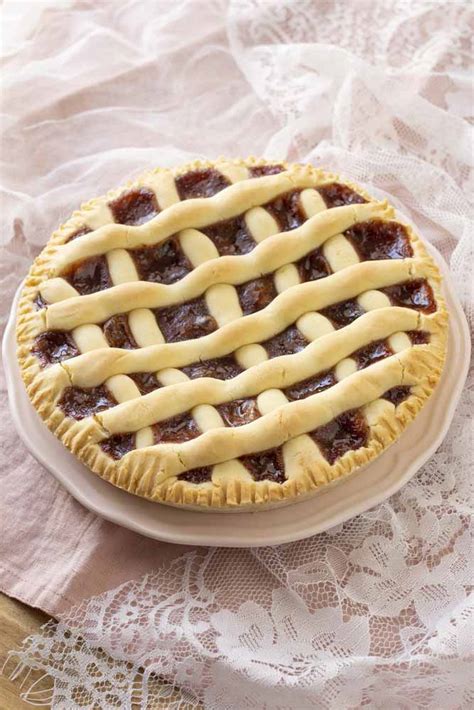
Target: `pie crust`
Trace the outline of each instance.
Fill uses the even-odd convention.
[[[213,162],[197,161],[174,170],[156,169],[124,187],[84,204],[52,237],[31,268],[22,291],[17,318],[18,358],[29,398],[51,431],[91,470],[118,487],[154,501],[201,510],[253,510],[293,502],[323,490],[369,463],[395,441],[419,412],[439,380],[445,360],[448,320],[438,269],[413,229],[397,221],[389,203],[376,201],[361,188],[313,166],[271,162],[259,159],[229,160],[223,158]]]

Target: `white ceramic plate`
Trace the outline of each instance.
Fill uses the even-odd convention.
[[[308,500],[281,508],[253,513],[228,514],[220,513],[209,514],[184,510],[150,502],[122,491],[101,479],[79,462],[47,428],[40,419],[30,402],[22,382],[16,358],[15,317],[19,291],[13,304],[3,343],[3,352],[11,411],[15,425],[24,443],[38,461],[48,469],[81,504],[107,519],[151,538],[174,543],[237,547],[274,545],[301,539],[324,531],[376,505],[400,489],[426,461],[441,443],[448,429],[466,378],[470,354],[470,342],[468,326],[460,304],[454,292],[447,265],[436,251],[435,257],[444,275],[445,294],[451,316],[448,361],[439,386],[428,403],[400,440],[362,471]]]

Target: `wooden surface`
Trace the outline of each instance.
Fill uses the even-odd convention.
[[[9,651],[20,647],[25,637],[39,630],[42,625],[50,618],[44,612],[27,606],[0,593],[0,668],[2,667]],[[10,660],[3,674],[0,674],[0,708],[7,710],[31,710],[32,706],[21,699],[20,681],[11,682],[6,676],[14,666],[14,662]],[[48,682],[44,681],[36,686],[37,690],[48,688]]]

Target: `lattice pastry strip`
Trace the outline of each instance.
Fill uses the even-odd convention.
[[[121,353],[117,363],[128,372],[152,370],[170,366],[170,362],[177,366],[203,358],[207,359],[221,356],[238,347],[270,338],[296,321],[301,329],[307,312],[308,299],[319,310],[331,305],[335,291],[342,300],[362,298],[360,282],[374,294],[373,289],[406,280],[413,274],[418,278],[426,278],[429,274],[425,267],[408,260],[393,262],[369,262],[355,266],[316,282],[309,282],[283,292],[268,308],[237,321],[229,323],[199,340],[171,343],[165,347],[158,345],[142,350]],[[92,374],[97,370],[95,363],[113,373],[118,358],[115,350],[97,353],[86,362],[87,372]],[[67,366],[73,376],[81,376],[84,372],[84,362],[72,360]],[[327,319],[321,316],[320,323],[327,323]]]
[[[176,171],[156,170],[134,185],[87,204],[53,238],[32,269],[19,310],[19,357],[30,396],[52,430],[90,467],[115,484],[155,500],[195,507],[240,507],[298,499],[363,466],[396,439],[422,406],[439,378],[444,358],[447,327],[439,274],[414,231],[395,222],[390,207],[373,202],[364,191],[308,166],[271,165],[253,159],[192,165]],[[232,353],[242,372],[226,380],[190,377],[201,360],[221,368]],[[258,418],[228,427],[221,407],[238,404],[242,397],[255,398]],[[161,439],[162,423],[175,414],[190,423],[194,439]],[[204,335],[197,326],[192,340],[181,339],[179,313],[195,299],[201,305],[189,309],[181,327],[188,328],[190,316],[210,323]],[[323,389],[304,391],[311,378],[330,371]],[[96,413],[74,421],[70,417],[78,403]],[[121,454],[115,459],[108,441],[116,437]],[[167,308],[175,309],[172,330],[164,315]],[[212,483],[206,483],[205,467],[212,467]],[[282,456],[283,468],[274,465]]]
[[[291,439],[299,436],[309,430],[313,431],[344,413],[348,409],[362,407],[374,401],[386,391],[397,386],[400,380],[403,363],[391,358],[390,363],[377,363],[367,372],[358,372],[351,378],[345,379],[330,389],[301,401],[291,403],[273,411],[247,425],[235,429],[221,428],[208,432],[197,438],[177,446],[169,444],[160,446],[160,469],[154,469],[153,478],[156,484],[166,482],[168,478],[195,467],[212,465],[233,456],[249,455],[253,438],[265,441],[265,449],[281,445],[282,437]],[[154,447],[140,455],[140,460],[149,466],[154,459]],[[128,455],[128,464],[133,470],[137,460],[137,451],[131,451]],[[311,400],[318,397],[318,408],[313,408]],[[374,380],[383,374],[381,384]],[[328,395],[333,402],[328,402]]]
[[[99,416],[106,430],[117,433],[123,425],[128,430],[134,430],[136,420],[150,424],[182,412],[204,401],[216,405],[235,399],[257,395],[267,389],[285,389],[315,374],[315,363],[322,372],[335,367],[354,352],[362,350],[376,340],[388,339],[401,327],[410,332],[419,325],[418,313],[405,309],[391,308],[381,311],[373,311],[362,316],[360,321],[317,339],[298,352],[270,359],[265,349],[265,359],[254,365],[252,371],[245,371],[229,379],[198,380],[179,390],[158,389],[145,395],[147,414],[141,412],[138,420],[133,406],[110,409]],[[75,386],[92,384],[77,372],[71,379]],[[422,330],[429,333],[434,326],[430,318],[425,316],[420,323]],[[161,378],[164,372],[180,372],[180,382],[187,381],[182,371],[172,367],[158,371]],[[69,369],[69,364],[61,369]]]
[[[119,286],[83,296],[79,299],[68,299],[57,302],[51,293],[53,283],[59,283],[55,279],[41,287],[41,296],[49,295],[52,304],[46,313],[47,327],[59,329],[71,321],[74,325],[109,317],[123,308],[128,308],[129,299],[140,302],[140,306],[154,308],[180,302],[197,297],[212,285],[219,283],[242,284],[258,278],[262,274],[271,273],[297,259],[304,258],[328,238],[358,221],[391,215],[385,206],[372,203],[335,211],[329,210],[314,216],[292,234],[293,239],[289,239],[287,232],[267,237],[252,253],[239,256],[224,256],[214,262],[210,253],[199,266],[181,280],[169,285],[157,283],[126,283]]]

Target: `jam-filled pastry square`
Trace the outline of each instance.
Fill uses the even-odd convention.
[[[51,431],[95,473],[120,488],[153,501],[200,510],[254,510],[304,499],[362,468],[398,439],[426,402],[440,378],[445,358],[448,324],[439,271],[413,228],[397,221],[392,206],[376,200],[359,187],[312,166],[251,159],[193,163],[174,170],[156,169],[132,184],[86,203],[54,234],[32,266],[22,292],[17,319],[18,360],[30,399]]]

